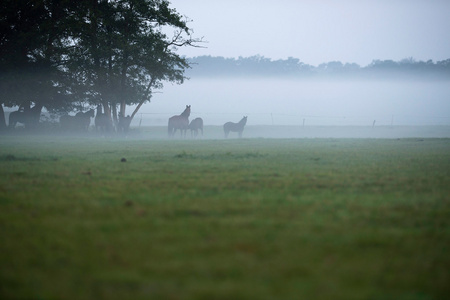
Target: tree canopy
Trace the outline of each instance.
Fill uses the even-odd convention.
[[[196,46],[200,40],[193,38],[186,18],[170,7],[169,1],[161,0],[81,0],[77,1],[63,0],[3,0],[0,5],[0,101],[3,106],[44,107],[51,111],[62,111],[79,110],[87,106],[102,105],[105,112],[117,119],[117,112],[124,116],[126,105],[140,105],[150,100],[153,88],[161,86],[164,81],[183,83],[185,69],[189,67],[188,61],[176,53],[177,47]]]

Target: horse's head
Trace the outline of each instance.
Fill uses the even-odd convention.
[[[189,117],[191,112],[191,105],[186,105],[186,108],[181,115],[185,117]]]
[[[246,125],[247,120],[247,116],[245,116],[241,119],[240,123],[244,125]]]

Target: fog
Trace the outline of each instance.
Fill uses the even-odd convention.
[[[152,102],[142,106],[131,126],[167,125],[167,118],[172,115],[181,113],[187,104],[192,105],[191,118],[202,117],[205,125],[220,125],[228,121],[238,122],[244,116],[248,116],[248,125],[350,126],[407,126],[450,125],[450,86],[448,81],[388,80],[371,80],[281,79],[244,79],[216,78],[210,79],[199,78],[187,80],[183,85],[167,84],[160,92],[153,95]]]

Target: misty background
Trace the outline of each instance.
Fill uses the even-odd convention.
[[[43,108],[41,121],[50,122],[58,129],[59,117],[64,114],[75,114],[97,108],[97,115],[102,110],[118,125],[118,116],[132,115],[131,127],[166,126],[168,118],[182,112],[186,105],[192,105],[191,119],[202,117],[205,125],[219,126],[229,121],[235,122],[248,115],[248,126],[360,126],[364,127],[399,126],[450,126],[450,42],[448,35],[450,2],[442,0],[426,1],[419,0],[379,1],[354,0],[340,1],[299,1],[281,0],[276,2],[263,0],[229,1],[148,1],[165,9],[154,13],[168,16],[172,23],[147,22],[140,25],[147,30],[133,32],[139,39],[131,39],[126,24],[141,21],[140,12],[120,1],[104,2],[115,14],[86,2],[86,9],[62,3],[64,14],[58,15],[52,12],[53,6],[32,7],[11,1],[5,7],[5,28],[10,30],[4,36],[3,69],[5,84],[3,102],[6,118],[11,111],[26,107]],[[97,16],[104,20],[93,27],[89,19]],[[69,22],[67,16],[80,16],[75,23]],[[66,40],[66,28],[70,28],[71,41]],[[101,68],[91,68],[96,60],[101,62]],[[40,73],[41,64],[49,67]],[[42,80],[42,74],[46,74],[49,80]],[[114,34],[102,35],[105,30]],[[91,10],[96,13],[84,15]],[[168,47],[157,47],[159,43]]]
[[[166,84],[163,90],[154,94],[152,102],[143,106],[131,125],[166,125],[168,117],[181,112],[187,104],[192,105],[191,119],[198,117],[204,118],[205,125],[220,125],[227,121],[239,121],[244,115],[249,117],[247,125],[289,125],[312,126],[407,126],[450,125],[450,60],[420,62],[411,58],[396,62],[391,60],[381,61],[374,60],[370,65],[362,67],[354,63],[347,64],[336,61],[313,66],[301,62],[297,59],[273,60],[259,56],[238,59],[208,56],[191,58],[192,68],[185,74],[191,78],[180,85]]]
[[[448,37],[450,2],[443,0],[425,1],[419,0],[379,1],[355,0],[339,1],[299,1],[283,0],[274,2],[265,0],[228,1],[172,0],[172,5],[189,19],[197,36],[205,36],[204,48],[181,48],[180,53],[189,57],[193,65],[185,74],[190,78],[181,86],[166,84],[161,94],[155,93],[150,103],[142,108],[141,122],[138,115],[133,124],[165,124],[168,115],[180,113],[186,104],[192,105],[192,117],[203,117],[206,124],[219,125],[226,121],[237,121],[244,115],[248,115],[248,125],[363,126],[383,126],[450,125],[450,76],[449,67],[450,41]]]

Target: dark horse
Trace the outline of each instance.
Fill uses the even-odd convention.
[[[71,116],[67,115],[61,116],[60,121],[61,127],[68,130],[73,130],[88,131],[90,125],[91,119],[95,116],[95,112],[92,108],[88,111],[83,113],[84,112],[78,112],[75,116]]]
[[[39,123],[41,108],[42,110],[42,106],[38,105],[35,106],[31,108],[24,107],[20,107],[19,110],[10,113],[9,118],[9,128],[15,128],[17,123],[19,123],[24,124],[26,128],[31,127]]]
[[[198,130],[201,130],[202,137],[203,135],[203,121],[201,118],[197,118],[193,120],[192,120],[190,124],[189,123],[189,128],[191,131],[191,136],[193,137],[197,137],[198,135]]]
[[[111,119],[108,115],[102,112],[102,105],[98,105],[97,108],[97,112],[94,121],[95,121],[95,125],[96,131],[100,131],[100,133],[104,134],[113,130],[113,127]]]
[[[183,132],[184,132],[184,136],[186,136],[186,132],[189,126],[189,118],[191,110],[191,106],[186,104],[186,108],[180,115],[176,115],[169,118],[168,125],[168,133],[169,137],[173,137],[177,129],[181,130],[180,131],[181,136],[183,136]]]
[[[117,127],[118,131],[124,133],[124,134],[128,133],[128,132],[132,118],[129,115],[127,116],[126,117],[121,114],[119,114],[119,118]]]
[[[247,120],[247,116],[244,116],[238,123],[228,122],[224,124],[223,128],[224,130],[225,138],[227,138],[230,131],[233,132],[238,132],[239,134],[239,138],[243,137],[242,136],[242,133],[246,124]]]

